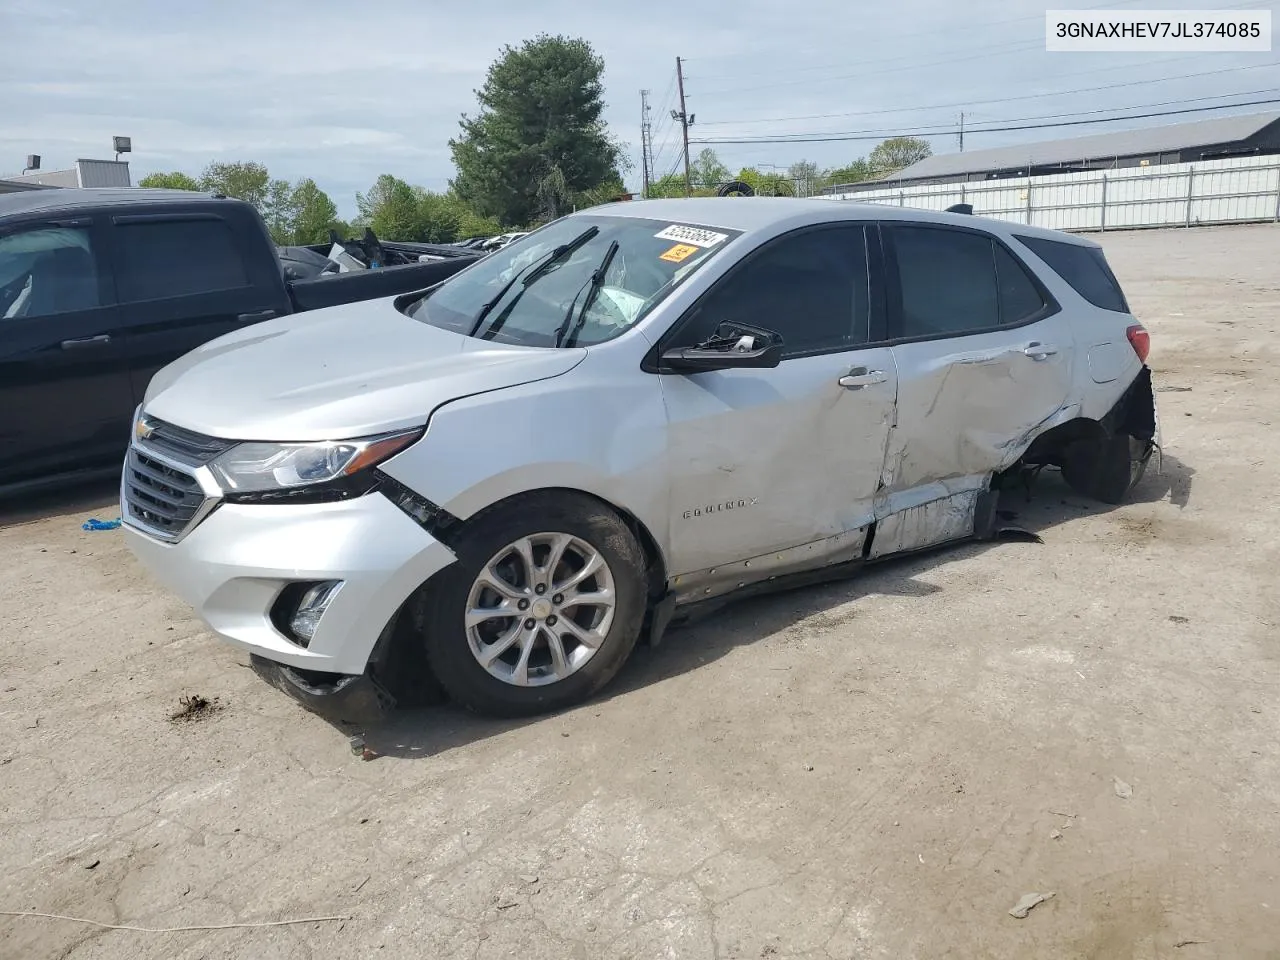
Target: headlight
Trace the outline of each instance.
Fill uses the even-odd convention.
[[[210,463],[209,467],[224,490],[232,494],[246,494],[286,490],[328,483],[352,476],[385,460],[417,440],[422,434],[421,429],[406,432],[361,439],[334,442],[290,443],[247,442],[239,444],[222,454]]]

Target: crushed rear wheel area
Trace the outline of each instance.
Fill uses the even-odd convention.
[[[1005,475],[1005,482],[1049,466],[1058,467],[1067,483],[1080,494],[1110,504],[1120,504],[1141,480],[1156,446],[1156,409],[1150,369],[1144,366],[1129,388],[1112,409],[1100,420],[1077,419],[1062,425],[1036,439],[1018,464]]]

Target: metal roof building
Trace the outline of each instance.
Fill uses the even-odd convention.
[[[1080,171],[1145,166],[1241,156],[1280,153],[1280,111],[1209,119],[1199,121],[929,157],[879,180],[826,191],[839,192],[919,182],[943,183],[1021,177]]]
[[[25,188],[52,187],[131,187],[131,181],[128,161],[79,159],[71,169],[49,171],[37,170],[21,174],[0,175],[0,192],[14,192]]]

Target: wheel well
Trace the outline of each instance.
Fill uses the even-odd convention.
[[[1063,460],[1082,444],[1092,444],[1106,439],[1107,433],[1101,422],[1086,418],[1076,418],[1055,427],[1035,438],[1020,460],[1020,464],[1030,466],[1050,465],[1061,467]]]
[[[1089,451],[1117,434],[1126,433],[1140,440],[1151,441],[1155,434],[1155,405],[1150,369],[1145,365],[1133,382],[1112,408],[1099,420],[1076,418],[1054,427],[1035,439],[1019,461],[1009,472],[1015,472],[1022,468],[1049,465],[1062,467],[1065,461],[1087,455]]]
[[[551,487],[524,491],[507,497],[483,508],[463,522],[463,527],[489,511],[513,500],[533,495],[560,494],[589,499],[597,503],[602,510],[607,510],[619,518],[635,535],[644,553],[648,580],[648,593],[651,601],[659,598],[665,593],[666,579],[665,560],[656,539],[644,523],[631,512],[595,494],[577,488],[561,487]]]
[[[368,668],[373,676],[400,702],[406,705],[422,706],[443,702],[445,695],[431,672],[421,645],[417,640],[423,629],[424,604],[430,580],[415,589],[406,599],[388,624]],[[531,495],[560,494],[589,499],[619,518],[635,535],[645,556],[650,611],[654,609],[666,590],[665,560],[655,538],[644,523],[632,513],[594,494],[576,488],[540,488],[511,495],[485,507],[465,520],[450,517],[449,531],[451,539],[465,534],[466,526],[490,510],[514,500]]]

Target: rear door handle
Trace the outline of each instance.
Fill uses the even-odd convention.
[[[103,345],[109,343],[111,339],[110,335],[104,334],[86,338],[63,340],[60,347],[65,350],[71,350]]]
[[[1042,361],[1054,355],[1058,352],[1057,348],[1054,346],[1037,342],[1032,342],[1023,349],[1023,353],[1035,361]]]
[[[838,384],[847,389],[860,389],[867,386],[885,382],[888,378],[882,370],[868,370],[863,367],[853,368],[848,374],[839,378]]]
[[[272,309],[267,309],[262,311],[238,314],[236,318],[237,323],[246,324],[250,324],[260,322],[274,318],[277,312]]]

